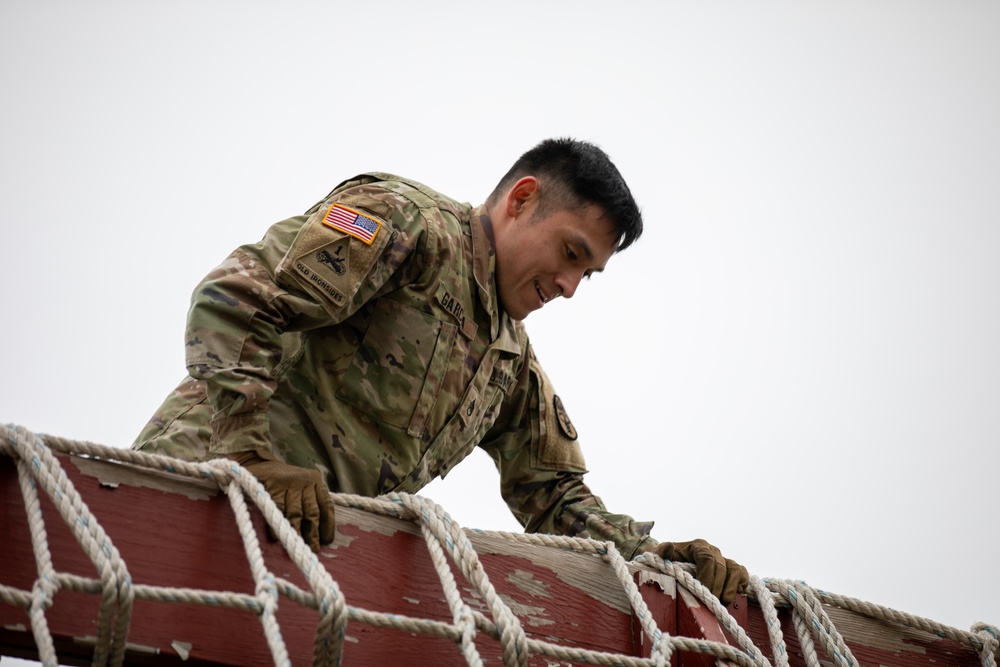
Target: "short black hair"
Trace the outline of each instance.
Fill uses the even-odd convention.
[[[519,179],[525,176],[536,176],[541,184],[539,204],[534,215],[547,215],[566,208],[577,209],[592,204],[601,207],[618,232],[616,253],[627,248],[641,236],[643,226],[641,212],[621,174],[604,151],[591,143],[570,138],[546,139],[522,155],[502,178],[488,199],[491,204]]]

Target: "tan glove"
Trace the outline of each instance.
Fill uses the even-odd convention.
[[[276,504],[297,532],[301,532],[302,536],[314,552],[319,552],[321,544],[331,543],[335,536],[335,509],[327,488],[319,471],[290,465],[275,458],[271,452],[263,449],[256,449],[228,455],[228,458],[242,465],[261,482]]]
[[[724,558],[719,549],[701,538],[688,542],[661,542],[652,551],[665,560],[694,563],[696,570],[695,577],[713,593],[725,605],[731,603],[737,594],[744,592],[749,582],[749,575],[745,567],[730,559]]]

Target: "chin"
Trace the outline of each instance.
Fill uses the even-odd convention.
[[[530,314],[531,310],[511,310],[506,308],[504,309],[507,314],[509,318],[515,321],[522,321]]]
[[[532,310],[520,308],[515,304],[508,304],[503,298],[498,295],[498,299],[501,310],[511,319],[515,321],[522,321]]]

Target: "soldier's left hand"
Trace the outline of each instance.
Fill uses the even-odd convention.
[[[698,539],[688,542],[660,542],[652,551],[665,560],[694,563],[696,571],[695,577],[726,605],[733,601],[737,593],[744,592],[749,581],[749,574],[745,567],[733,560],[724,557],[719,549],[703,539]]]

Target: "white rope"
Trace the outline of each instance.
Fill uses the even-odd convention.
[[[420,527],[428,547],[434,567],[442,583],[447,603],[452,613],[453,624],[460,630],[460,646],[467,663],[472,667],[480,667],[483,663],[474,642],[476,630],[474,617],[471,609],[463,600],[441,545],[441,541],[432,529],[425,523],[421,523]]]
[[[756,576],[751,576],[747,592],[756,597],[764,618],[772,650],[772,654],[776,667],[789,667],[787,651],[773,595],[767,589],[761,579]]]
[[[858,667],[858,663],[839,632],[834,626],[813,590],[803,582],[784,580],[771,580],[767,584],[789,601],[795,610],[804,620],[808,620],[813,634],[818,638],[828,656],[832,658],[836,666],[845,667]]]
[[[735,652],[731,646],[716,642],[699,641],[694,648],[686,647],[686,650],[694,650],[730,660],[749,667],[771,667],[770,663],[717,598],[691,574],[692,567],[663,560],[653,552],[647,552],[634,560],[638,563],[646,563],[658,570],[676,578],[681,585],[696,596],[700,603],[710,610],[723,628],[733,636],[742,652]]]
[[[43,548],[34,550],[38,576],[31,591],[26,600],[33,634],[41,639],[38,645],[40,662],[47,667],[54,667],[56,663],[55,651],[44,612],[52,604],[53,598],[58,589],[55,582],[56,575],[47,545],[47,536],[41,516],[39,498],[28,469],[28,463],[23,459],[19,459],[17,463],[18,478],[29,521],[29,528],[33,543],[40,544]]]
[[[975,635],[982,643],[983,647],[980,652],[981,660],[983,667],[997,667],[997,655],[1000,648],[1000,641],[998,641],[998,636],[1000,632],[996,626],[991,626],[981,622],[972,625],[972,631]]]
[[[666,667],[675,651],[699,652],[746,667],[772,667],[770,663],[713,594],[693,577],[691,565],[667,562],[649,552],[635,561],[674,578],[709,610],[738,645],[670,635],[658,628],[624,559],[612,543],[561,536],[474,531],[482,535],[600,556],[615,574],[652,649],[648,658],[568,647],[528,636],[516,615],[493,587],[466,533],[441,507],[422,497],[400,493],[377,498],[340,494],[331,496],[337,504],[418,523],[451,614],[451,623],[366,610],[348,605],[337,584],[279,510],[261,484],[249,472],[229,460],[192,463],[146,453],[45,436],[45,441],[20,427],[0,427],[0,452],[15,459],[35,556],[37,577],[29,592],[0,584],[0,601],[27,609],[41,662],[55,667],[57,660],[45,613],[60,588],[101,596],[93,661],[94,667],[119,667],[123,662],[133,600],[221,606],[251,613],[258,617],[275,666],[291,665],[275,612],[282,598],[319,612],[312,663],[320,667],[340,666],[348,621],[423,635],[443,637],[453,642],[470,667],[484,665],[476,644],[477,632],[498,640],[506,667],[526,667],[531,655],[591,664],[630,667]],[[216,483],[230,501],[254,581],[253,594],[133,584],[122,559],[61,468],[52,451],[132,464]],[[788,667],[788,654],[776,609],[778,603],[789,605],[807,666],[818,667],[821,663],[813,644],[814,635],[836,667],[859,666],[825,610],[826,605],[840,607],[859,614],[936,634],[977,650],[984,667],[997,667],[997,627],[979,623],[969,633],[866,602],[817,590],[797,581],[750,579],[748,594],[759,603],[765,621],[775,667]],[[40,487],[49,497],[100,575],[98,580],[54,571],[38,495]],[[259,509],[270,528],[307,581],[307,591],[277,576],[266,566],[246,500]],[[491,617],[472,609],[463,599],[448,559],[485,603]]]
[[[871,618],[906,627],[915,628],[954,641],[959,644],[969,646],[978,652],[984,661],[991,660],[990,667],[996,667],[997,642],[997,627],[977,622],[969,633],[959,629],[928,619],[855,598],[827,592],[819,589],[812,589],[817,598],[828,604]]]
[[[806,667],[821,667],[820,661],[808,626],[801,613],[797,610],[792,610],[792,616],[793,626],[796,632]]]
[[[243,496],[239,491],[238,477],[231,479],[226,490],[235,515],[255,584],[255,598],[260,610],[259,615],[273,660],[276,667],[290,667],[291,662],[276,619],[276,614],[278,603],[278,593],[274,577],[265,567],[257,538]]]
[[[72,583],[76,589],[101,593],[93,667],[118,667],[122,664],[133,598],[162,602],[198,602],[252,610],[261,622],[276,665],[290,665],[274,614],[277,603],[275,576],[263,567],[263,558],[244,500],[244,493],[252,498],[312,587],[312,606],[320,610],[313,664],[325,666],[339,665],[347,615],[340,591],[327,572],[283,516],[259,482],[246,470],[224,461],[195,464],[138,452],[51,438],[48,443],[19,427],[3,427],[0,449],[17,460],[18,468],[29,470],[32,479],[22,485],[39,575],[30,594],[12,592],[9,587],[1,587],[4,601],[26,599],[39,656],[44,665],[57,665],[52,639],[44,618],[36,620],[39,612],[50,604],[53,587],[47,582]],[[112,460],[125,461],[196,478],[215,480],[232,504],[256,584],[254,597],[227,592],[200,591],[146,585],[133,589],[124,562],[63,471],[51,450]],[[45,491],[100,574],[100,581],[46,571],[51,559],[37,500],[36,485]]]
[[[46,650],[42,660],[45,665],[57,663],[46,621],[38,617],[49,604],[56,589],[43,522],[38,501],[36,484],[44,490],[100,575],[101,595],[93,662],[94,667],[118,667],[122,664],[133,595],[130,578],[117,550],[89,511],[49,448],[38,437],[21,427],[5,427],[5,451],[11,450],[17,458],[22,490],[25,494],[34,551],[40,574],[31,593],[32,624],[41,651]]]

